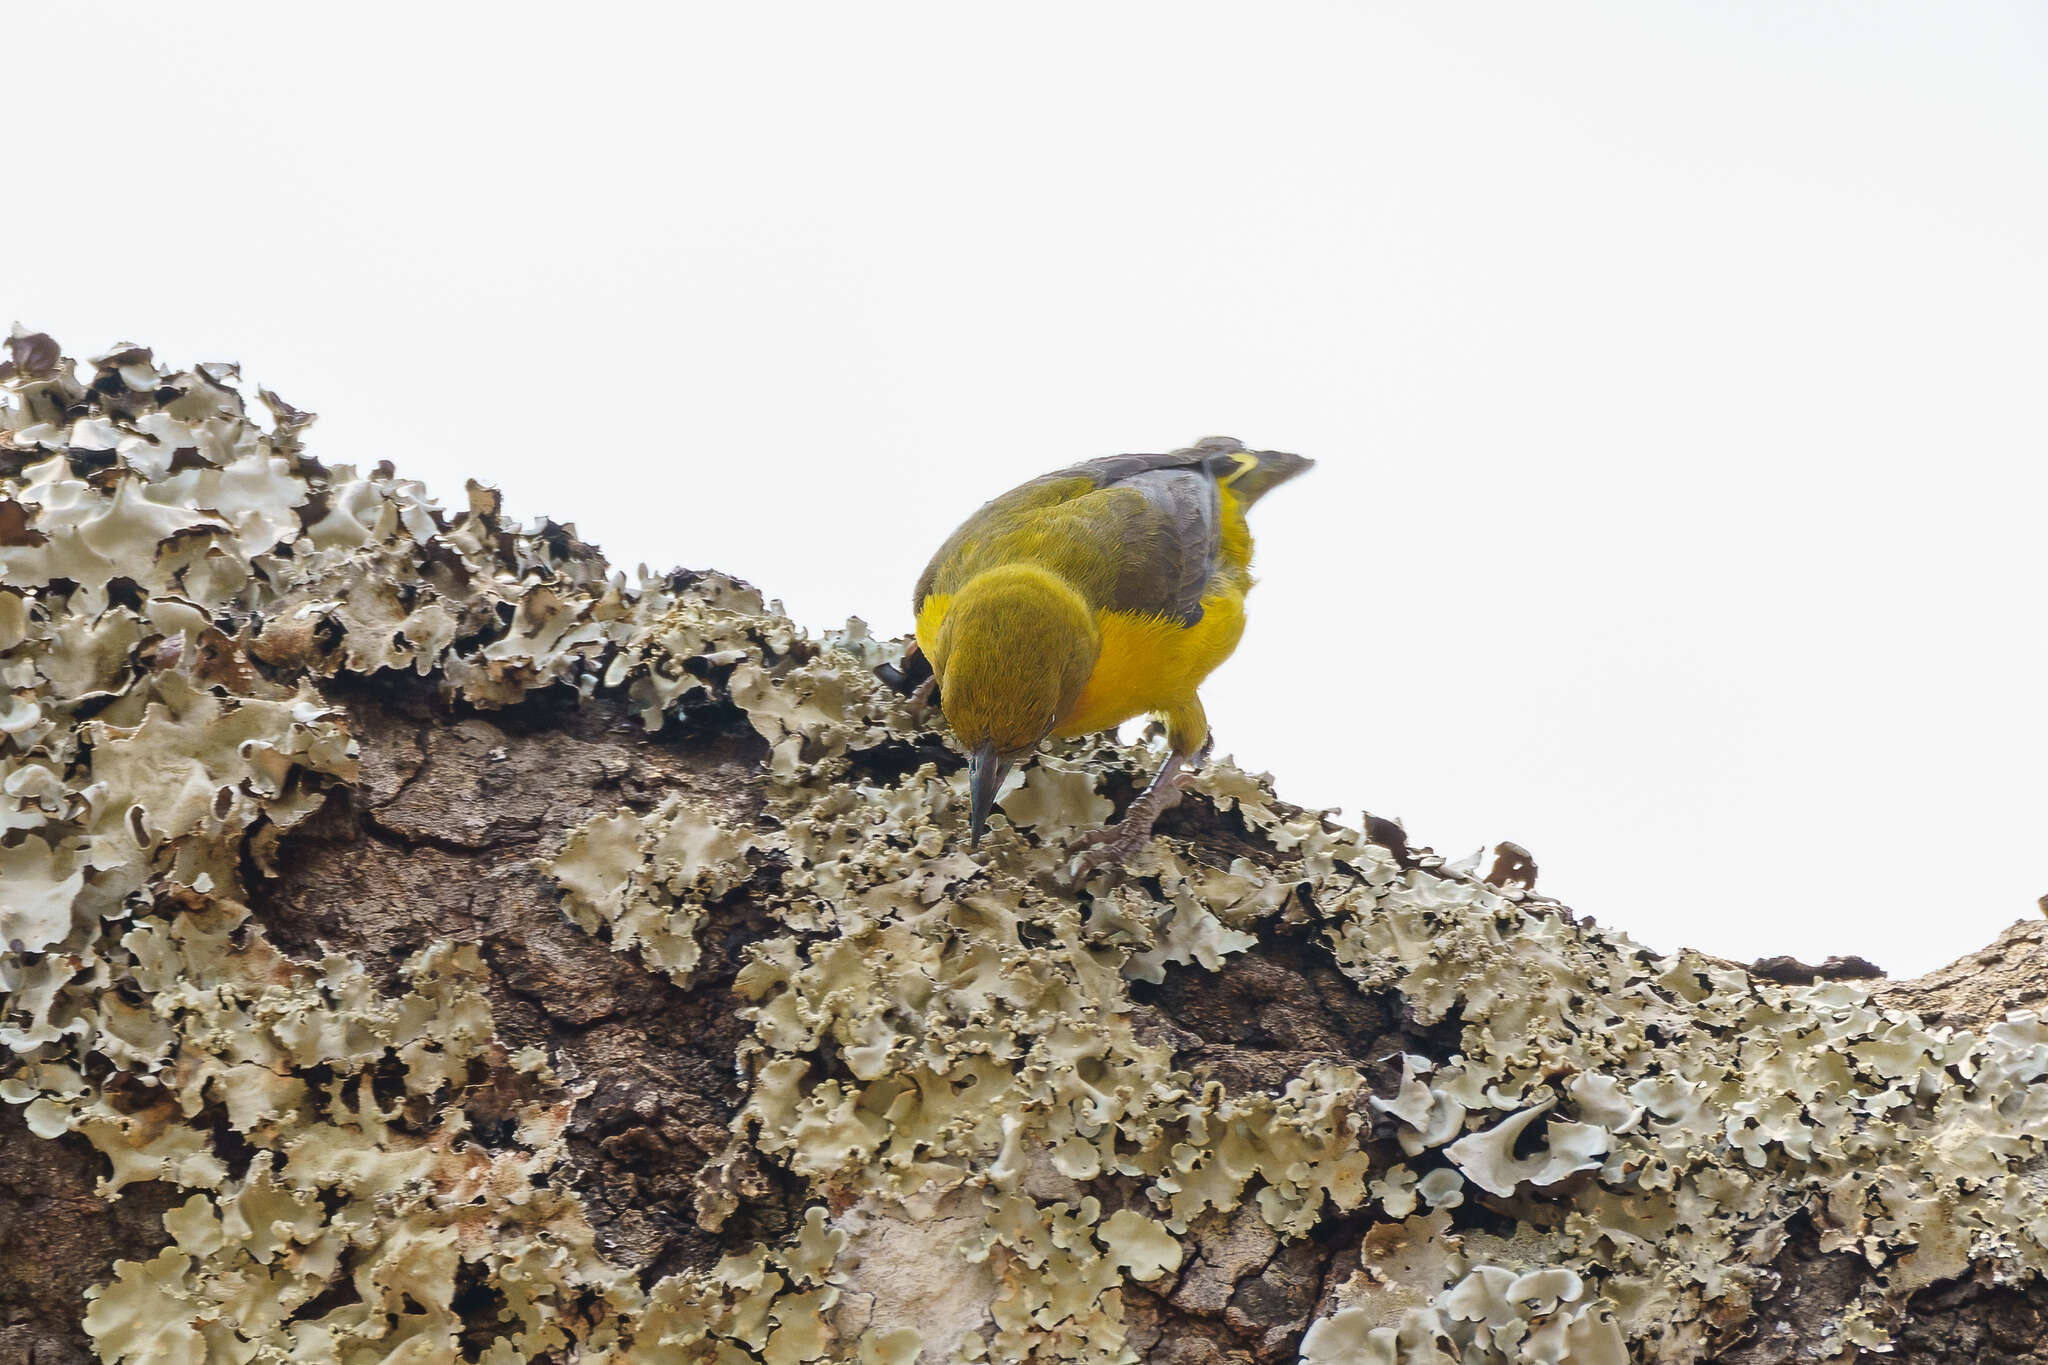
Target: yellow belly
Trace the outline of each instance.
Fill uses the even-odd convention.
[[[1054,733],[1073,736],[1109,729],[1140,715],[1159,714],[1167,721],[1169,742],[1180,752],[1193,752],[1207,739],[1207,723],[1195,689],[1235,649],[1244,628],[1242,594],[1226,591],[1203,600],[1204,616],[1191,628],[1173,619],[1104,611],[1097,614],[1102,643],[1099,658],[1072,712],[1061,718]]]

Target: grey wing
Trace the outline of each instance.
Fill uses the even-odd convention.
[[[1104,457],[1062,471],[1062,475],[1086,474],[1101,488],[1132,490],[1144,499],[1124,527],[1126,552],[1111,603],[1120,610],[1172,617],[1191,627],[1201,619],[1208,585],[1216,572],[1221,549],[1221,505],[1218,474],[1237,467],[1227,456],[1244,448],[1232,438],[1204,439],[1194,447],[1161,454],[1135,454]]]
[[[1108,487],[1152,471],[1217,469],[1226,472],[1236,467],[1233,461],[1218,458],[1246,450],[1241,442],[1232,437],[1208,437],[1187,448],[1156,454],[1123,454],[1101,457],[1073,465],[1046,476],[1047,480],[1085,476],[1092,478],[1098,487]]]
[[[1217,481],[1204,467],[1149,468],[1118,481],[1113,486],[1137,491],[1145,499],[1142,512],[1132,518],[1127,531],[1127,551],[1112,603],[1122,610],[1174,617],[1190,627],[1203,617],[1202,601],[1216,570],[1221,548],[1221,505]]]

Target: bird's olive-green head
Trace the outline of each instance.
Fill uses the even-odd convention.
[[[931,658],[944,714],[958,742],[971,758],[972,837],[977,844],[997,788],[1014,762],[1027,755],[1075,705],[1096,662],[1101,643],[1094,617],[1078,594],[1058,576],[1031,564],[1012,564],[988,570],[968,582],[953,599],[938,632]]]

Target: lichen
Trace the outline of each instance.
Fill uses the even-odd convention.
[[[83,379],[43,336],[13,337],[0,453],[0,1043],[10,1061],[0,1091],[40,1137],[79,1133],[106,1157],[105,1196],[147,1180],[177,1188],[160,1255],[114,1266],[83,1319],[104,1360],[279,1360],[1130,1360],[1133,1295],[1222,1304],[1243,1257],[1312,1236],[1351,1238],[1360,1269],[1330,1287],[1301,1345],[1308,1361],[1694,1361],[1752,1319],[1795,1218],[1877,1270],[1828,1327],[1832,1344],[1878,1349],[1913,1291],[1970,1273],[2014,1283],[2048,1269],[2048,1023],[2022,1012],[1978,1031],[1932,1028],[1848,983],[1782,987],[1690,952],[1657,954],[1527,891],[1281,803],[1267,781],[1218,760],[1190,780],[1186,802],[1230,837],[1231,856],[1164,830],[1128,866],[1075,880],[1074,836],[1106,819],[1153,758],[1103,738],[1062,744],[1011,780],[979,854],[965,849],[966,777],[924,708],[875,677],[902,649],[850,627],[813,639],[747,586],[715,574],[616,574],[564,524],[507,520],[497,494],[473,484],[452,511],[388,468],[326,467],[303,449],[310,416],[263,392],[271,420],[254,418],[230,366],[167,373],[139,346],[97,357]],[[410,957],[395,996],[346,956],[288,957],[244,907],[293,831],[362,774],[334,679],[404,677],[471,708],[512,707],[537,694],[620,697],[650,734],[734,715],[766,744],[754,824],[689,795],[622,806],[575,829],[551,867],[573,923],[687,986],[717,905],[747,896],[773,925],[738,974],[743,1095],[725,1159],[698,1195],[699,1222],[719,1230],[755,1195],[741,1168],[766,1160],[796,1181],[806,1206],[792,1233],[650,1281],[596,1249],[562,1137],[582,1097],[535,1048],[510,1054],[497,1034],[474,947],[442,941]],[[1210,975],[1285,935],[1441,1047],[1299,1060],[1279,1085],[1228,1078],[1147,1023],[1144,993],[1188,974]]]
[[[582,929],[606,933],[614,948],[633,951],[649,965],[662,970],[679,985],[687,985],[702,953],[695,933],[705,919],[707,902],[722,898],[753,876],[746,853],[768,843],[749,830],[727,827],[709,807],[675,796],[644,816],[627,809],[593,820],[573,832],[551,868],[564,890],[564,910]]]

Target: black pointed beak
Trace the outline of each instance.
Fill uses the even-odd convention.
[[[986,741],[971,754],[969,767],[971,802],[971,847],[977,848],[997,791],[1012,765],[1010,761],[999,758],[994,751],[992,741]]]

